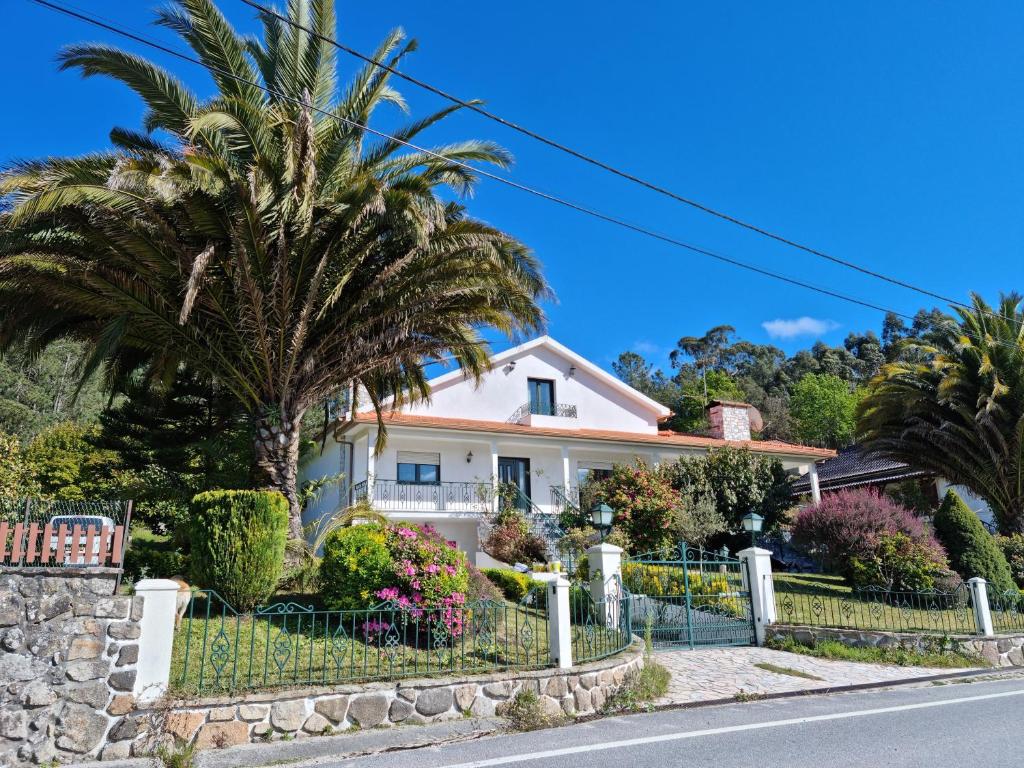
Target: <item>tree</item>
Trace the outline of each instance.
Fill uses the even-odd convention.
[[[795,421],[795,433],[801,441],[836,448],[849,444],[853,440],[857,394],[850,389],[850,384],[832,374],[808,374],[795,385],[790,407]]]
[[[931,329],[925,338],[904,341],[910,355],[885,366],[857,408],[858,431],[866,447],[877,454],[913,465],[965,486],[988,502],[1004,534],[1024,531],[1024,323],[1020,295],[1013,293],[1002,296],[996,309],[974,294],[970,308],[955,308],[957,320]]]
[[[131,478],[125,471],[116,452],[97,448],[92,442],[98,434],[98,427],[63,423],[48,428],[38,435],[25,449],[24,458],[40,493],[46,497],[76,500],[122,498],[131,486]]]
[[[334,46],[265,14],[262,39],[240,36],[210,0],[177,0],[157,12],[157,22],[177,33],[204,65],[216,88],[213,97],[201,100],[170,72],[136,55],[103,45],[74,45],[61,53],[61,67],[122,81],[146,104],[145,133],[118,127],[110,132],[114,150],[76,157],[17,162],[0,176],[0,192],[13,204],[0,218],[0,350],[23,341],[32,355],[59,338],[76,338],[86,345],[85,377],[99,370],[108,389],[120,388],[140,371],[151,382],[171,382],[182,364],[230,392],[251,420],[254,449],[251,480],[256,487],[281,490],[289,501],[291,537],[302,536],[296,479],[302,417],[310,407],[352,382],[378,413],[388,397],[396,404],[428,395],[424,363],[450,357],[473,378],[488,364],[482,328],[511,334],[536,331],[544,324],[539,302],[549,290],[529,249],[508,234],[468,217],[463,206],[443,196],[470,193],[477,178],[469,162],[508,166],[509,154],[490,142],[468,141],[441,146],[430,152],[406,149],[406,143],[456,110],[449,108],[392,131],[397,139],[379,139],[364,127],[382,103],[405,107],[386,70],[368,63],[338,97]],[[330,37],[336,29],[333,0],[289,4],[291,20]],[[392,32],[372,56],[394,68],[416,46]]]
[[[37,489],[30,467],[18,440],[15,436],[0,432],[0,509],[4,500],[15,500],[36,495]]]

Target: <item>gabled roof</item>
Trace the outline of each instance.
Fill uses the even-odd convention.
[[[642,393],[547,335],[544,335],[496,354],[490,358],[490,365],[492,370],[500,367],[504,364],[536,349],[543,348],[550,350],[581,370],[585,371],[606,385],[618,391],[656,414],[659,420],[666,418],[672,414],[670,409]],[[432,390],[467,379],[465,373],[460,370],[454,370],[432,379],[428,382]]]
[[[836,456],[818,465],[817,470],[821,490],[838,490],[844,488],[880,483],[892,482],[926,476],[928,472],[911,468],[909,464],[871,454],[860,446],[851,446],[840,450]],[[809,474],[804,474],[792,484],[794,494],[810,493],[810,483]]]
[[[385,426],[403,426],[491,433],[498,433],[567,439],[596,440],[657,446],[668,448],[719,448],[723,447],[746,448],[754,452],[809,457],[817,460],[835,456],[834,450],[774,441],[736,441],[678,433],[664,430],[656,434],[637,433],[608,430],[547,428],[512,423],[387,412],[382,415]],[[340,427],[342,432],[355,424],[375,424],[378,418],[372,411],[357,413],[354,420]]]

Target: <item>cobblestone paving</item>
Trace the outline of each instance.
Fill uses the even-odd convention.
[[[741,647],[658,652],[656,659],[671,671],[672,679],[667,696],[660,700],[659,704],[677,704],[735,697],[740,691],[749,694],[771,694],[932,676],[956,670],[871,664],[822,659],[765,648]],[[770,671],[755,667],[759,663],[767,663],[808,673],[822,679],[814,680]]]

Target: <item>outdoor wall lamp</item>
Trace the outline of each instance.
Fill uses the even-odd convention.
[[[763,517],[756,513],[750,512],[742,518],[743,529],[751,534],[751,546],[756,548],[756,534],[762,531],[763,524]]]
[[[467,463],[471,463],[474,455],[472,451],[469,451],[466,456],[466,461]]]
[[[574,377],[576,372],[576,365],[571,365],[568,372],[569,377]]]

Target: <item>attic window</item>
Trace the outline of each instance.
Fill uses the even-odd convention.
[[[555,415],[554,380],[529,378],[528,382],[529,402],[530,413],[534,415],[544,415],[548,416]]]

